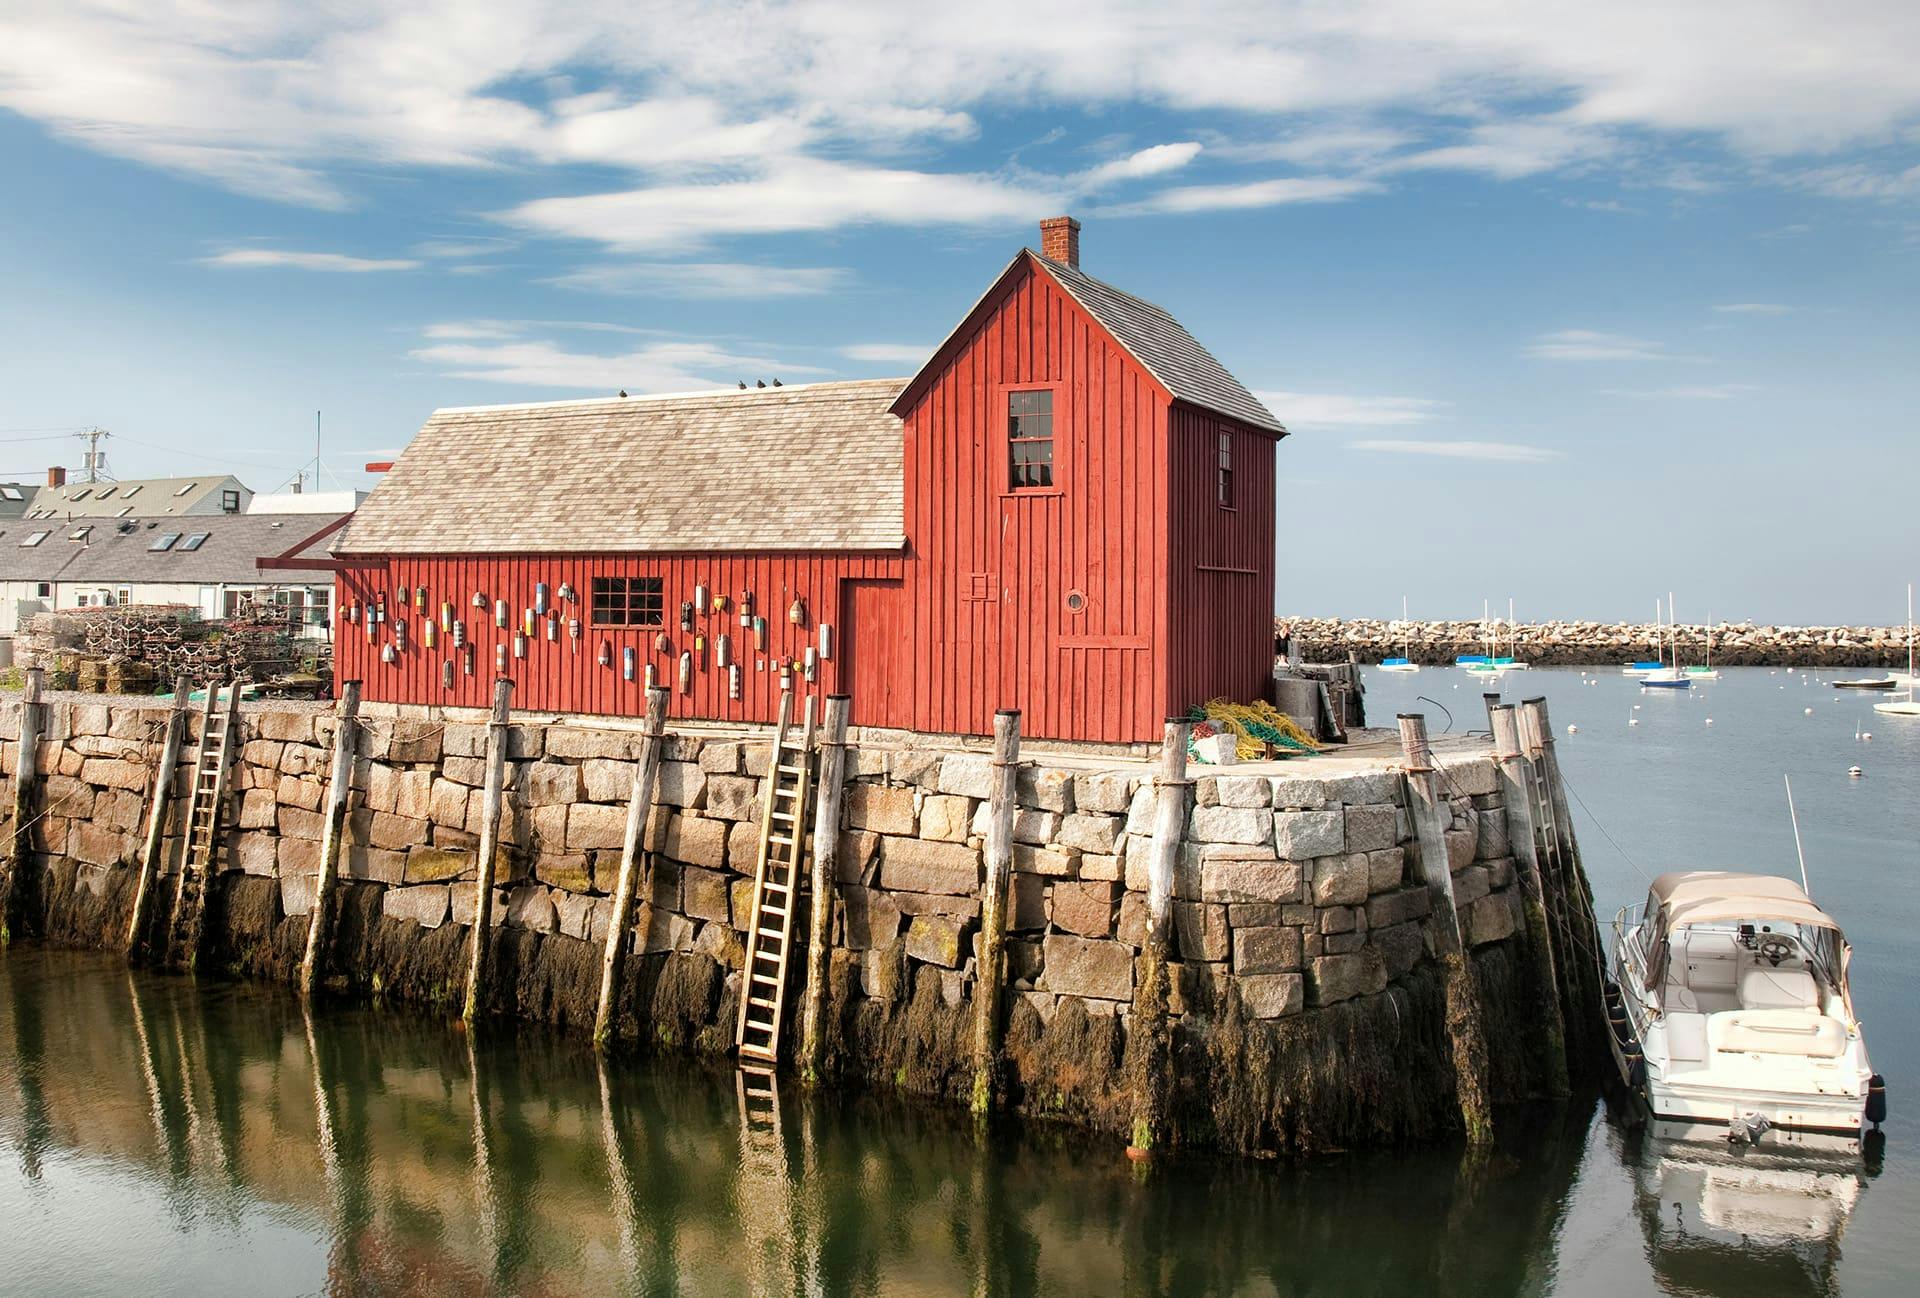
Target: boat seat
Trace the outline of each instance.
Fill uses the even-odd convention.
[[[1736,993],[1737,969],[1740,949],[1733,933],[1708,930],[1683,930],[1672,935],[1664,1002],[1671,1008],[1690,1013],[1713,1013],[1740,1008]]]
[[[1805,968],[1785,965],[1775,967],[1757,963],[1742,970],[1739,986],[1739,1000],[1742,1008],[1755,1010],[1786,1009],[1818,1011],[1820,1007],[1817,982]]]
[[[1716,1050],[1725,1052],[1791,1055],[1818,1058],[1837,1058],[1845,1051],[1847,1042],[1846,1029],[1837,1019],[1798,1008],[1744,1009],[1717,1015],[1711,1020],[1710,1033]]]

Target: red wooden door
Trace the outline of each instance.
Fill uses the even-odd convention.
[[[906,652],[902,634],[902,583],[898,581],[848,581],[843,584],[843,631],[845,660],[841,666],[842,689],[850,695],[850,720],[855,725],[901,727],[911,724],[906,714],[906,692],[911,674],[900,656]]]

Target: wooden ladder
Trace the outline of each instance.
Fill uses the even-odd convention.
[[[167,967],[191,969],[197,957],[202,936],[206,886],[214,870],[222,810],[225,799],[233,736],[236,729],[240,686],[237,681],[226,688],[227,698],[224,708],[219,704],[220,686],[209,684],[203,710],[188,802],[186,835],[168,930],[164,962]]]
[[[754,885],[752,913],[746,937],[747,955],[736,1035],[737,1056],[772,1064],[776,1058],[786,990],[794,910],[806,873],[815,719],[813,697],[806,698],[800,737],[792,736],[792,691],[783,691],[766,781]]]

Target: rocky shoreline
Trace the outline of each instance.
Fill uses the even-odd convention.
[[[1908,659],[1906,626],[1761,626],[1750,623],[1722,623],[1711,627],[1711,659],[1716,665],[1857,668],[1904,668]],[[1420,664],[1451,664],[1459,655],[1482,653],[1486,625],[1477,620],[1441,621],[1284,617],[1276,620],[1276,639],[1283,649],[1289,637],[1305,662],[1345,662],[1350,652],[1366,663],[1403,655]],[[1518,625],[1511,630],[1497,622],[1501,653],[1541,666],[1611,666],[1652,657],[1660,629],[1651,624],[1560,621]],[[1682,623],[1677,630],[1680,661],[1696,665],[1707,657],[1709,627]]]

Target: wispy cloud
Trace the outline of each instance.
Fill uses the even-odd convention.
[[[1379,182],[1355,178],[1314,176],[1281,178],[1249,182],[1185,186],[1168,189],[1139,200],[1100,208],[1102,216],[1126,216],[1261,208],[1288,204],[1336,201],[1381,190]]]
[[[841,354],[852,360],[871,363],[907,366],[917,366],[923,363],[932,355],[934,348],[930,346],[884,343],[849,344],[840,349]]]
[[[1753,302],[1718,304],[1713,306],[1712,310],[1717,313],[1728,314],[1762,315],[1782,315],[1790,313],[1794,308],[1785,304]]]
[[[1254,394],[1291,429],[1398,426],[1422,424],[1443,416],[1447,402],[1415,397],[1293,392],[1270,390]]]
[[[515,240],[490,236],[474,236],[461,238],[445,238],[424,240],[413,245],[411,251],[418,256],[426,258],[454,260],[496,255],[511,250],[517,246]]]
[[[1483,122],[1470,128],[1459,142],[1401,156],[1381,165],[1384,171],[1448,169],[1484,172],[1500,179],[1512,179],[1558,169],[1608,154],[1617,146],[1609,133],[1590,124],[1564,118]]]
[[[1647,399],[1697,400],[1719,401],[1732,399],[1759,389],[1754,385],[1735,383],[1722,384],[1684,385],[1652,389],[1627,389],[1611,388],[1602,390],[1602,395]]]
[[[1541,335],[1523,348],[1523,355],[1538,359],[1577,361],[1615,361],[1672,359],[1661,344],[1625,335],[1582,329],[1569,329]]]
[[[1562,458],[1561,452],[1545,448],[1515,443],[1463,440],[1439,441],[1382,439],[1356,441],[1350,444],[1355,450],[1377,453],[1422,456],[1509,463],[1540,463]]]
[[[1189,141],[1151,146],[1089,169],[1078,177],[1080,187],[1090,192],[1126,181],[1160,175],[1185,167],[1200,154],[1202,147],[1198,142]]]
[[[477,322],[464,337],[438,325],[425,331],[427,342],[408,353],[414,360],[448,377],[527,386],[610,392],[621,388],[636,394],[713,389],[733,386],[734,381],[776,376],[817,376],[827,371],[767,355],[743,351],[712,339],[662,338],[617,353],[588,352],[548,337],[536,336],[540,323]]]
[[[811,296],[841,290],[853,280],[852,271],[834,267],[785,267],[738,263],[694,262],[649,262],[584,266],[546,281],[555,286],[602,293],[673,298],[727,298],[760,299]]]
[[[422,263],[416,259],[374,259],[329,252],[296,251],[259,248],[235,248],[202,258],[201,264],[222,268],[268,269],[279,268],[331,273],[366,273],[417,269]]]

